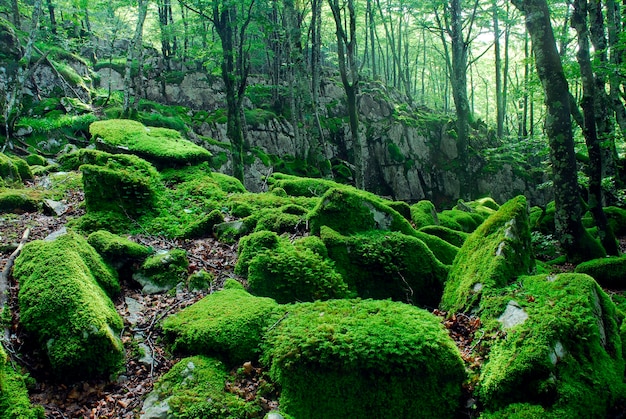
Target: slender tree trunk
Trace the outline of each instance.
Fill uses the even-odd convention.
[[[615,255],[619,253],[615,238],[608,224],[607,219],[602,208],[602,169],[603,163],[601,146],[596,127],[596,114],[595,110],[596,94],[596,86],[589,51],[590,46],[587,23],[587,0],[575,0],[572,17],[572,26],[576,30],[578,38],[578,47],[577,58],[580,68],[583,90],[581,105],[583,110],[584,120],[584,126],[583,131],[587,146],[589,157],[589,194],[588,205],[596,224],[601,242],[608,254]]]
[[[132,40],[129,44],[128,48],[124,79],[123,113],[122,114],[127,117],[131,114],[131,100],[132,78],[132,63],[137,57],[138,49],[142,48],[142,40],[143,28],[147,12],[148,0],[138,0],[138,17],[134,35]],[[134,92],[135,102],[138,102],[137,90]],[[143,54],[140,50],[138,54]]]
[[[369,24],[368,26],[370,42],[372,77],[374,80],[378,80],[377,65],[376,59],[375,36],[375,30],[376,26],[375,19],[375,14],[372,8],[372,0],[368,0],[366,5],[367,9],[367,15],[369,19]]]
[[[498,138],[502,138],[504,133],[503,91],[502,82],[502,62],[500,48],[500,40],[501,34],[499,26],[499,8],[496,0],[494,0],[492,5],[494,37],[495,74],[495,84],[496,106],[496,119],[497,123],[496,134]]]
[[[11,3],[11,7],[13,22],[14,26],[19,30],[21,29],[21,17],[18,0],[12,0]]]
[[[54,5],[52,4],[52,0],[47,0],[47,6],[49,15],[51,32],[56,35],[57,33],[57,21],[56,21]]]
[[[544,90],[547,111],[545,129],[549,141],[553,175],[556,210],[555,216],[556,232],[562,247],[570,261],[576,262],[601,256],[604,252],[600,245],[590,237],[581,222],[582,212],[580,195],[578,188],[576,163],[570,113],[570,105],[568,85],[562,66],[550,20],[549,10],[546,0],[513,0],[513,4],[526,16],[525,23],[533,44],[536,69]]]

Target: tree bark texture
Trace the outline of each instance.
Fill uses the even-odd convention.
[[[555,218],[556,232],[561,245],[569,260],[574,262],[599,256],[603,252],[599,245],[588,234],[581,222],[582,211],[580,195],[578,188],[576,163],[570,113],[570,101],[567,81],[565,77],[550,20],[549,10],[546,0],[513,0],[513,4],[525,15],[525,23],[532,42],[536,68],[544,90],[546,109],[545,129],[549,142],[552,167],[556,209]]]

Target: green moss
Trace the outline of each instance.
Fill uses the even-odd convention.
[[[339,273],[335,270],[332,262],[306,248],[295,247],[289,243],[283,241],[277,248],[259,253],[250,260],[247,276],[250,292],[255,295],[273,298],[279,303],[286,303],[300,301],[324,300],[334,298],[342,298],[347,296],[347,287]]]
[[[109,375],[118,371],[123,362],[124,350],[119,337],[123,324],[105,290],[112,294],[119,291],[119,285],[114,274],[83,238],[73,233],[69,233],[51,242],[35,241],[26,245],[15,263],[14,275],[20,284],[19,297],[20,321],[25,330],[35,336],[48,358],[53,371],[60,379],[67,380]]]
[[[426,312],[408,305],[389,301],[357,300],[332,300],[323,302],[295,304],[284,308],[285,316],[268,332],[265,342],[264,361],[271,366],[271,374],[281,386],[280,410],[297,418],[399,417],[406,418],[452,418],[457,408],[465,373],[456,347],[441,326],[438,319]]]
[[[546,419],[550,419],[554,417],[548,414],[542,406],[526,403],[514,403],[494,412],[485,412],[480,415],[480,419],[535,419],[539,418]]]
[[[263,411],[258,401],[248,401],[243,398],[225,390],[227,386],[227,381],[232,381],[224,364],[218,360],[202,356],[195,356],[182,359],[159,379],[144,406],[144,410],[154,407],[159,410],[163,410],[163,406],[167,406],[168,417],[174,417],[178,419],[225,419],[261,417]]]
[[[224,216],[221,211],[216,209],[212,211],[208,214],[202,217],[198,220],[190,224],[186,227],[185,232],[182,233],[182,237],[189,238],[194,238],[207,237],[212,235],[214,226],[223,222],[224,222]]]
[[[321,238],[328,250],[328,254],[348,285],[350,291],[356,292],[359,297],[366,298],[385,299],[390,298],[394,300],[432,307],[436,306],[440,300],[444,282],[448,272],[447,267],[439,261],[425,243],[418,238],[397,232],[371,231],[351,236],[343,236],[327,227],[322,227]]]
[[[158,292],[170,289],[174,287],[180,282],[184,282],[187,277],[187,271],[189,264],[186,251],[182,249],[174,249],[167,251],[161,251],[149,257],[144,261],[139,271],[132,277],[144,287],[144,293]]]
[[[445,288],[441,304],[443,310],[457,312],[468,312],[476,307],[483,293],[497,292],[497,289],[507,285],[519,275],[528,274],[534,266],[525,197],[519,196],[504,204],[498,211],[487,219],[465,242],[461,248],[452,266]]]
[[[279,318],[277,303],[272,299],[253,296],[241,288],[232,287],[206,296],[201,300],[177,313],[168,317],[163,321],[162,326],[166,338],[171,344],[173,350],[194,354],[200,354],[220,357],[235,365],[239,364],[245,361],[253,361],[257,359],[260,353],[260,344],[268,327],[272,326]]]
[[[33,175],[30,168],[29,164],[23,159],[18,157],[12,157],[13,162],[17,170],[22,181],[31,180],[33,179]]]
[[[268,179],[268,184],[270,185],[270,189],[281,188],[290,196],[319,197],[323,195],[328,189],[345,187],[347,186],[327,179],[318,179],[301,177],[280,173],[273,173]]]
[[[278,233],[294,233],[299,229],[303,230],[306,223],[305,217],[308,211],[304,208],[300,206],[292,204],[288,204],[278,208],[262,210],[255,213],[246,218],[246,222],[250,229],[257,231],[266,230]]]
[[[212,287],[215,279],[215,276],[210,272],[204,270],[200,270],[195,272],[188,277],[187,282],[187,288],[191,290],[206,290]]]
[[[310,250],[324,258],[328,258],[328,251],[324,243],[319,236],[307,236],[297,239],[294,243],[295,248],[305,248]]]
[[[19,372],[8,362],[8,358],[4,349],[0,344],[0,417],[7,419],[43,419],[45,415],[42,407],[33,407],[29,399],[28,393],[25,382],[25,377]]]
[[[619,257],[614,257],[595,259],[581,263],[576,267],[575,272],[588,274],[592,277],[603,287],[611,289],[626,289],[626,256],[621,256]]]
[[[318,204],[309,214],[310,229],[313,234],[319,234],[321,226],[327,226],[343,234],[351,234],[371,230],[399,231],[405,234],[412,235],[416,233],[407,220],[397,212],[389,207],[382,199],[371,194],[354,189],[340,188],[334,188],[328,190],[321,199]]]
[[[406,219],[410,222],[412,220],[411,215],[411,207],[406,202],[402,201],[388,201],[387,204],[389,207],[396,211],[400,214]]]
[[[430,225],[438,225],[439,222],[435,207],[433,203],[427,200],[422,200],[410,206],[411,219],[418,230],[422,227]]]
[[[21,184],[22,180],[19,169],[14,159],[0,152],[0,179],[6,183],[10,185],[14,185]]]
[[[626,235],[626,210],[624,209],[612,206],[608,206],[603,208],[604,211],[608,220],[609,224],[612,229],[614,234],[618,236]]]
[[[104,230],[99,230],[89,235],[88,242],[102,257],[109,261],[133,259],[143,259],[152,253],[152,249],[146,246],[134,242],[126,238],[114,234]]]
[[[39,193],[24,189],[22,190],[9,189],[0,192],[0,213],[14,213],[37,212],[40,206],[41,198]]]
[[[455,246],[461,248],[465,241],[469,236],[469,234],[461,231],[451,229],[447,227],[435,225],[428,225],[419,229],[419,232],[421,232],[436,236]]]
[[[90,127],[90,132],[93,138],[102,140],[98,144],[114,150],[122,149],[126,152],[135,154],[161,167],[167,167],[198,163],[210,160],[211,154],[207,150],[187,140],[183,139],[177,131],[165,128],[148,128],[137,121],[114,119],[112,120],[94,122]]]
[[[37,154],[29,154],[25,159],[25,161],[29,164],[27,165],[34,166],[38,165],[41,166],[45,166],[48,164],[46,159],[42,156]]]
[[[438,216],[441,225],[452,229],[469,233],[473,232],[485,219],[477,213],[472,213],[454,209],[452,210],[443,210]]]
[[[605,417],[609,408],[623,392],[624,363],[615,306],[592,278],[582,274],[560,274],[522,277],[516,285],[506,290],[505,296],[486,297],[482,304],[486,313],[504,312],[503,302],[513,300],[528,316],[525,321],[506,328],[506,339],[499,339],[492,345],[488,360],[481,373],[478,389],[479,398],[490,411],[495,411],[513,403],[528,403],[541,405],[554,417]]]
[[[251,260],[259,254],[267,250],[272,250],[277,249],[280,245],[280,237],[275,232],[267,231],[259,231],[243,237],[239,240],[238,251],[238,258],[234,270],[237,275],[247,275],[248,270]]]
[[[446,265],[451,265],[453,262],[460,248],[451,244],[438,236],[429,234],[418,230],[414,235],[425,243],[439,261]]]

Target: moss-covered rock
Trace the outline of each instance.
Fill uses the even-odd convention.
[[[33,178],[33,176],[29,166],[24,160],[16,157],[11,157],[3,153],[0,153],[0,178],[5,184],[14,186],[20,184],[25,180],[29,180]]]
[[[47,160],[42,156],[37,154],[29,154],[25,159],[29,166],[47,166],[48,164]]]
[[[425,233],[436,236],[459,248],[463,245],[465,241],[469,236],[469,234],[461,231],[451,229],[447,227],[436,225],[428,225],[423,227],[418,230],[420,232]]]
[[[109,152],[120,152],[134,154],[160,167],[182,166],[188,164],[194,164],[211,160],[211,152],[189,141],[182,138],[179,132],[166,128],[147,127],[137,121],[114,119],[104,121],[98,121],[91,124],[89,130],[96,143],[97,147]]]
[[[152,248],[134,242],[129,239],[109,232],[104,230],[99,230],[89,235],[87,241],[107,262],[117,262],[129,260],[139,260],[144,259],[152,253]]]
[[[535,419],[539,418],[544,419],[555,419],[559,418],[550,414],[540,405],[525,403],[514,403],[496,411],[484,412],[480,415],[480,419]]]
[[[497,289],[506,286],[518,276],[530,273],[535,264],[532,249],[528,220],[526,199],[521,195],[504,204],[498,211],[487,219],[474,233],[470,235],[461,248],[452,266],[445,288],[440,307],[447,311],[459,312],[468,312],[478,307],[478,303],[484,293],[497,292]]]
[[[407,302],[423,306],[434,307],[439,303],[443,287],[448,271],[447,267],[439,261],[425,243],[418,238],[397,232],[372,231],[352,236],[344,236],[327,227],[322,227],[321,238],[326,246],[329,256],[335,263],[337,269],[341,274],[351,291],[363,298],[385,299],[390,298],[397,301]]]
[[[609,224],[612,229],[614,234],[618,236],[626,235],[626,210],[618,207],[608,206],[603,208],[607,218]]]
[[[1,344],[0,346],[0,417],[7,419],[44,419],[45,415],[42,407],[33,407],[29,399],[28,392],[25,383],[24,377],[20,372],[16,371],[9,361],[7,355]]]
[[[352,234],[370,230],[399,231],[405,234],[414,235],[415,231],[407,220],[396,211],[391,208],[381,199],[371,194],[354,189],[340,188],[332,188],[325,193],[318,204],[309,214],[310,229],[313,234],[318,234],[322,226],[327,226],[342,234]]]
[[[581,263],[576,267],[575,272],[588,274],[592,277],[603,287],[611,289],[626,289],[626,256],[622,256],[618,257],[614,257],[595,259]]]
[[[624,363],[616,307],[592,278],[583,274],[560,274],[524,277],[498,295],[483,297],[483,312],[497,316],[507,337],[492,342],[490,353],[480,375],[477,393],[488,411],[497,411],[515,403],[525,403],[542,406],[547,412],[546,417],[564,418],[569,417],[591,418],[606,417],[607,410],[623,392]],[[513,316],[511,311],[523,312],[524,316]]]
[[[241,397],[225,390],[228,381],[232,380],[225,365],[217,359],[200,356],[195,356],[182,359],[175,365],[155,383],[154,389],[148,396],[143,405],[141,418],[165,417],[183,419],[224,419],[261,417],[263,410],[257,401],[248,401]]]
[[[411,205],[410,209],[411,213],[411,218],[416,228],[418,229],[425,226],[432,225],[438,225],[439,223],[438,216],[434,205],[431,201],[423,200]]]
[[[469,212],[456,209],[451,210],[443,210],[438,216],[439,221],[442,226],[455,230],[470,233],[474,231],[484,220],[483,216],[475,212]]]
[[[168,251],[160,251],[145,260],[138,271],[133,275],[133,279],[139,283],[142,287],[142,292],[146,294],[158,293],[172,289],[179,283],[186,281],[189,262],[186,251],[182,249],[172,249]]]
[[[409,305],[389,301],[359,300],[332,300],[328,301],[291,305],[284,308],[285,316],[266,334],[264,360],[270,367],[271,375],[281,385],[280,410],[296,418],[363,418],[368,417],[427,418],[452,418],[457,408],[465,373],[457,348],[442,327],[438,319],[429,313]]]
[[[0,192],[0,213],[24,213],[37,212],[41,204],[41,199],[37,193],[24,189],[8,189]]]
[[[335,270],[334,263],[309,249],[296,247],[289,243],[284,241],[275,249],[261,252],[250,260],[247,277],[251,294],[273,298],[279,303],[287,303],[301,301],[325,300],[335,298],[343,298],[347,296],[348,289],[341,275]]]
[[[107,293],[113,294],[120,290],[114,273],[102,260],[86,240],[74,233],[68,233],[51,242],[35,241],[26,245],[14,265],[14,275],[20,283],[19,297],[20,321],[25,330],[34,335],[47,355],[54,373],[61,379],[66,380],[107,376],[118,371],[124,360],[124,350],[119,337],[123,323]]]
[[[301,177],[282,173],[274,173],[267,179],[271,190],[278,189],[282,189],[286,194],[291,196],[314,197],[320,197],[326,193],[329,189],[336,188],[351,188],[351,187],[326,179]]]
[[[441,262],[446,265],[451,265],[453,262],[460,248],[435,235],[428,234],[422,231],[418,231],[413,235],[424,242],[437,258]]]
[[[209,237],[213,235],[214,226],[224,222],[224,214],[219,210],[216,209],[212,211],[186,227],[184,233],[182,233],[182,237],[187,238],[194,238]]]
[[[267,231],[258,231],[243,237],[239,240],[238,251],[238,258],[234,270],[237,275],[247,275],[248,270],[251,260],[258,255],[268,250],[275,250],[281,245],[281,239],[275,232]]]
[[[234,280],[228,280],[232,284],[227,284],[225,289],[206,296],[201,300],[177,313],[168,317],[163,321],[162,326],[166,338],[171,344],[173,350],[191,354],[200,354],[220,357],[231,364],[239,364],[245,361],[253,361],[259,358],[260,350],[260,344],[267,329],[277,321],[280,316],[278,312],[278,305],[273,299],[253,296],[240,287],[233,284]]]

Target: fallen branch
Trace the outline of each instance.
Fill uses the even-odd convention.
[[[9,257],[3,270],[0,274],[0,311],[1,313],[4,309],[8,300],[9,286],[9,276],[15,260],[20,253],[23,247],[27,241],[30,234],[30,228],[27,228],[24,232],[21,240],[17,248],[13,251]],[[5,342],[8,342],[9,334],[9,328],[5,325],[3,336]]]

